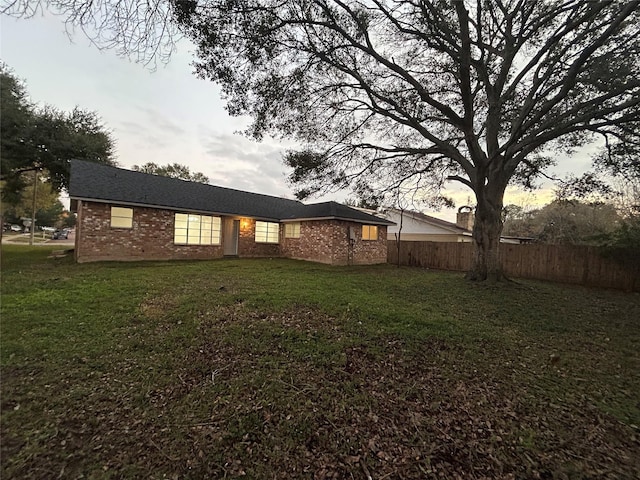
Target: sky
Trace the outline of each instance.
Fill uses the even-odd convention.
[[[277,196],[293,197],[292,189],[287,185],[285,167],[281,162],[287,144],[268,139],[258,144],[237,133],[248,125],[248,119],[231,117],[225,112],[219,89],[214,83],[196,78],[192,73],[189,45],[184,40],[167,65],[159,65],[155,71],[117,56],[114,51],[101,51],[78,33],[70,39],[60,18],[50,16],[27,19],[15,19],[2,16],[0,20],[0,56],[26,84],[31,100],[40,104],[48,104],[70,112],[75,106],[97,112],[115,140],[117,161],[124,169],[149,162],[163,164],[175,162],[189,166],[191,170],[204,173],[213,184]]]
[[[97,112],[116,142],[116,160],[123,169],[149,162],[160,164],[177,162],[206,175],[214,185],[289,198],[293,198],[293,189],[286,183],[287,168],[282,162],[282,154],[294,144],[268,138],[258,143],[239,134],[249,123],[248,119],[229,116],[224,109],[219,87],[211,82],[198,79],[192,72],[192,46],[184,39],[167,65],[158,65],[155,70],[119,57],[112,51],[101,51],[78,32],[69,38],[61,18],[48,15],[25,19],[16,19],[0,15],[0,58],[25,82],[32,101],[41,104],[49,104],[68,112],[76,107]],[[512,203],[525,207],[542,205],[554,199],[552,189],[548,186],[533,193],[510,187],[505,198],[505,204]],[[579,174],[588,168],[585,152],[581,151],[562,161],[564,168]],[[461,188],[450,188],[445,192],[453,198],[457,207],[468,205],[472,192]],[[424,212],[451,221],[455,221],[455,209]],[[349,192],[338,192],[333,195],[309,200],[313,202],[331,200],[341,201],[350,196]]]

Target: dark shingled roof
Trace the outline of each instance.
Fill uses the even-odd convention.
[[[205,212],[215,214],[245,216],[272,221],[327,218],[349,220],[370,224],[393,225],[393,223],[375,216],[367,214],[335,202],[328,202],[306,205],[298,201],[226,188],[143,173],[80,160],[72,160],[69,193],[72,199],[88,200],[190,211]]]
[[[375,216],[336,202],[331,201],[321,203],[304,205],[303,209],[292,213],[292,216],[282,217],[281,220],[286,221],[295,219],[297,220],[306,219],[331,218],[353,220],[361,223],[385,225],[394,225],[395,223],[379,217]]]

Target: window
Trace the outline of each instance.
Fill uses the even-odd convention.
[[[174,244],[201,245],[220,245],[221,218],[216,217],[192,214],[184,214],[176,213],[174,219]]]
[[[256,221],[255,234],[255,242],[272,243],[279,243],[279,224],[271,222]]]
[[[363,225],[362,228],[362,240],[377,240],[378,238],[378,227],[373,225]]]
[[[112,228],[132,228],[133,212],[133,208],[111,207],[111,224],[110,224]]]
[[[285,238],[300,238],[300,224],[301,223],[298,222],[294,223],[286,223],[285,226]]]

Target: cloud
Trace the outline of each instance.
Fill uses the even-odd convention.
[[[161,111],[154,108],[141,105],[137,105],[136,109],[146,116],[146,120],[150,128],[162,131],[164,134],[179,135],[183,135],[187,133],[187,131]]]
[[[120,127],[121,130],[128,131],[138,132],[147,131],[149,127],[143,123],[133,121],[129,120],[122,120],[117,123],[116,128]]]
[[[204,173],[210,177],[211,182],[218,185],[277,196],[292,196],[291,190],[285,182],[285,168],[282,162],[282,155],[285,149],[284,144],[268,139],[262,142],[256,142],[237,134],[218,132],[208,129],[202,129],[199,140],[202,156],[198,163]]]

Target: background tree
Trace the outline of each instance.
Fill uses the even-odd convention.
[[[36,225],[41,226],[55,226],[57,222],[61,220],[61,216],[64,209],[63,205],[59,200],[59,193],[48,179],[46,172],[42,172],[38,179],[36,201],[35,205],[36,211]],[[33,209],[33,200],[34,178],[32,172],[22,173],[20,182],[23,186],[17,200],[13,199],[9,202],[2,201],[3,221],[22,225],[22,218],[31,218]]]
[[[152,162],[149,162],[143,165],[134,165],[133,170],[145,173],[170,177],[194,182],[205,183],[205,184],[209,183],[209,178],[200,172],[191,172],[189,167],[187,166],[176,163],[164,165],[162,166]]]
[[[40,227],[44,226],[59,227],[63,225],[63,218],[64,206],[58,199],[55,203],[48,208],[39,210],[36,213],[36,226]]]
[[[611,257],[623,265],[636,270],[640,275],[640,175],[627,174],[623,175],[617,175],[614,183],[614,194],[613,201],[622,219],[620,226],[603,239],[603,253]]]
[[[64,228],[72,228],[76,226],[77,220],[76,214],[68,210],[64,210],[61,215],[60,225],[55,225]]]
[[[617,176],[615,175],[611,182],[611,190],[610,197],[612,202],[616,207],[620,215],[624,218],[629,218],[640,217],[640,175],[635,176],[633,175]]]
[[[504,221],[504,234],[534,238],[536,242],[552,244],[599,245],[613,232],[621,225],[621,218],[618,214],[614,205],[610,203],[598,202],[585,202],[577,200],[558,199],[539,209],[527,211],[511,205],[504,208],[511,212]]]
[[[535,233],[535,229],[532,224],[531,217],[534,216],[537,211],[536,209],[526,209],[520,205],[510,204],[503,207],[503,234],[511,236],[534,237]]]
[[[114,156],[114,142],[111,135],[101,123],[97,113],[74,108],[71,112],[62,112],[52,107],[44,107],[37,112],[32,137],[32,141],[39,146],[37,160],[49,173],[51,182],[56,189],[68,188],[70,159],[78,159],[111,165],[115,165]]]
[[[20,192],[24,186],[23,177],[20,172],[30,161],[31,152],[27,143],[33,120],[33,107],[29,101],[24,84],[12,74],[4,64],[0,64],[0,174],[3,181],[2,190],[2,199],[4,203],[14,204],[20,200]],[[8,172],[17,172],[9,176]]]
[[[2,114],[0,118],[2,131],[0,150],[0,162],[1,178],[4,182],[2,194],[3,201],[8,204],[14,204],[20,201],[22,191],[25,186],[23,173],[35,170],[46,170],[46,179],[57,192],[68,186],[70,159],[80,159],[114,165],[114,142],[110,134],[101,123],[97,114],[76,108],[70,114],[49,106],[39,108],[29,102],[24,84],[3,63],[0,67],[1,110]]]
[[[106,38],[130,49],[139,40],[141,55],[149,54],[149,39],[165,46],[175,32],[161,26],[177,24],[198,47],[197,74],[220,83],[231,115],[250,115],[254,122],[245,133],[258,139],[269,133],[297,139],[305,148],[287,155],[285,162],[294,170],[290,178],[301,197],[358,184],[368,184],[380,192],[405,188],[438,190],[447,180],[458,181],[473,191],[477,204],[473,238],[476,251],[469,279],[500,279],[503,275],[498,255],[504,192],[508,184],[518,182],[530,187],[562,154],[602,137],[606,147],[602,162],[623,170],[633,168],[640,141],[640,18],[638,1],[526,0],[459,1],[361,0],[211,0],[171,2],[138,0],[132,9],[128,2],[52,0],[51,5],[78,26],[96,23],[98,28],[112,32]],[[13,1],[14,12],[28,12],[32,1]]]

